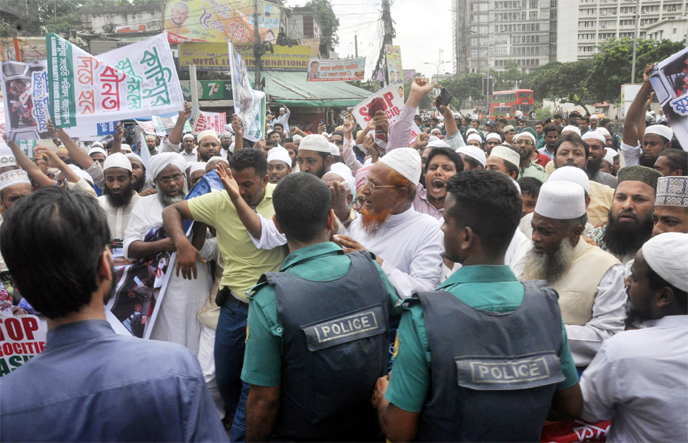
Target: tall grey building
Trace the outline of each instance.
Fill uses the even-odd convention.
[[[473,72],[485,73],[487,69],[504,70],[506,61],[513,60],[525,73],[557,59],[557,0],[454,0],[453,22],[454,26],[454,56],[455,66],[458,74]]]

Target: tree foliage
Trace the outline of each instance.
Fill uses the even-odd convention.
[[[524,75],[518,67],[517,61],[507,60],[505,63],[505,70],[501,72],[496,72],[491,69],[490,75],[495,78],[494,91],[510,90],[518,88],[524,77]]]
[[[482,92],[482,81],[484,77],[483,75],[476,73],[471,73],[445,80],[440,83],[454,97],[450,105],[453,109],[457,111],[461,109],[463,104],[470,99],[475,100],[484,100],[485,98]]]
[[[321,41],[329,47],[327,48],[334,48],[339,43],[339,39],[337,32],[340,24],[339,20],[333,12],[332,5],[330,0],[310,0],[305,6],[310,7],[315,11],[322,26],[322,34]]]
[[[587,112],[586,102],[589,102],[589,92],[588,88],[589,78],[589,72],[593,64],[593,60],[590,59],[574,62],[565,63],[553,62],[539,68],[530,74],[526,76],[521,86],[527,89],[532,89],[537,99],[549,99],[572,103],[584,107]]]

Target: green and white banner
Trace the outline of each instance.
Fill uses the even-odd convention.
[[[244,138],[254,142],[263,139],[265,135],[266,99],[266,94],[261,91],[257,91],[253,90],[250,84],[248,71],[245,63],[241,56],[230,41],[228,44],[230,59],[230,63],[233,99],[235,112],[241,120],[244,128]]]
[[[183,97],[172,54],[165,33],[95,57],[55,34],[47,34],[48,79],[51,117],[56,128],[71,127],[168,113],[183,109]]]

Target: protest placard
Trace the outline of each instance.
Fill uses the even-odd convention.
[[[7,375],[44,350],[47,333],[47,323],[34,315],[29,315],[15,316],[2,314],[0,317],[0,377]]]
[[[325,81],[329,82],[334,81],[353,81],[364,80],[365,70],[365,58],[357,58],[355,59],[329,60],[327,59],[313,59],[309,60],[309,68],[307,76],[307,81]]]
[[[21,140],[49,138],[47,131],[47,124],[49,117],[49,100],[47,88],[47,66],[45,60],[37,62],[25,63],[12,61],[8,62],[3,62],[0,77],[4,99],[5,119],[5,127],[9,140]]]
[[[659,63],[650,74],[650,81],[656,96],[668,121],[683,149],[688,151],[688,49],[684,49]]]
[[[183,98],[172,54],[164,33],[125,47],[111,51],[96,58],[54,34],[48,34],[48,77],[51,114],[55,128],[60,128],[162,114],[183,109]]]
[[[383,99],[385,106],[384,110],[388,119],[390,125],[396,122],[404,106],[404,100],[403,91],[398,88],[402,85],[389,85],[366,99],[353,108],[352,113],[358,124],[362,127],[366,127],[372,119],[368,114],[368,107],[374,99],[379,97]],[[411,136],[409,143],[413,142],[418,134],[421,132],[417,125],[413,123]]]
[[[226,113],[215,113],[211,112],[199,111],[199,114],[194,126],[194,132],[198,133],[199,132],[205,130],[210,129],[214,130],[217,134],[219,134],[225,131],[226,121]]]
[[[236,50],[232,43],[228,43],[228,52],[230,57],[231,75],[234,106],[235,112],[242,122],[244,130],[244,138],[254,142],[264,138],[265,124],[265,93],[258,91],[254,91],[250,85],[249,76],[246,66],[241,56]]]

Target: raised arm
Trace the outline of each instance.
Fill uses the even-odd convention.
[[[56,137],[60,139],[63,144],[68,151],[71,158],[81,167],[86,170],[90,168],[95,163],[89,155],[80,148],[71,138],[63,128],[55,129],[51,120],[48,120],[48,131],[52,137]]]
[[[192,107],[190,103],[185,101],[183,110],[179,112],[179,115],[176,123],[168,139],[170,144],[177,145],[181,142],[184,127],[185,123],[190,117],[192,113]]]
[[[233,130],[235,134],[234,147],[234,153],[243,148],[243,128],[242,123],[238,115],[234,114],[232,118],[232,122],[231,125]]]
[[[344,137],[342,151],[342,156],[345,163],[352,171],[355,174],[357,170],[361,168],[362,164],[357,159],[353,150],[354,141],[353,140],[352,134],[355,123],[350,112],[349,112],[343,126]]]
[[[13,141],[9,141],[6,139],[8,145],[12,151],[20,167],[26,171],[31,179],[40,187],[51,186],[55,186],[57,182],[51,179],[41,171],[33,161],[27,157],[18,145]]]
[[[639,144],[641,134],[639,133],[638,126],[641,120],[645,118],[644,112],[645,104],[652,92],[652,87],[649,79],[649,75],[656,65],[656,62],[646,67],[643,75],[644,81],[639,91],[630,106],[625,120],[623,134],[623,142],[627,145],[634,147]]]
[[[240,219],[248,231],[250,235],[257,239],[261,239],[261,222],[260,218],[241,197],[238,184],[233,177],[230,169],[225,167],[223,163],[219,163],[216,169],[225,189],[236,209]]]
[[[80,179],[80,177],[52,151],[48,148],[41,146],[37,146],[34,151],[36,155],[44,155],[49,159],[49,163],[58,168],[64,175],[66,180],[71,183],[77,183]]]
[[[637,129],[640,143],[642,145],[644,137],[644,133],[646,128],[647,123],[646,118],[641,118],[638,124]],[[642,116],[646,116],[649,108],[654,98],[654,92],[652,92],[647,100],[643,109]]]
[[[116,132],[114,136],[112,148],[111,153],[120,153],[121,151],[122,139],[124,135],[124,130],[122,125],[121,122],[116,124]]]
[[[423,96],[427,95],[435,86],[435,81],[427,78],[415,78],[411,86],[411,91],[405,105],[410,107],[417,108]]]

